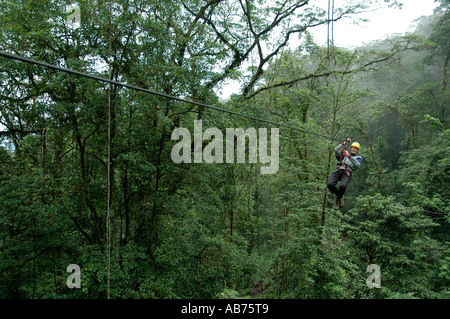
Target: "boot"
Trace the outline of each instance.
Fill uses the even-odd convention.
[[[338,196],[335,196],[334,202],[333,209],[338,210],[339,208],[339,204],[340,200]]]
[[[343,197],[344,196],[340,197],[339,202],[339,207],[342,207],[344,205],[344,201]]]

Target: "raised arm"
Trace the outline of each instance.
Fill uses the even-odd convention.
[[[349,143],[351,143],[351,139],[347,138],[346,140],[338,145],[334,148],[335,154],[338,158],[340,156],[341,152],[346,144]]]

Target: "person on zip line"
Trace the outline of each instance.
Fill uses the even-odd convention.
[[[338,161],[337,165],[337,169],[331,174],[327,183],[327,186],[331,193],[335,195],[335,198],[333,208],[337,210],[344,205],[343,197],[347,187],[351,180],[353,172],[362,167],[362,156],[357,155],[360,150],[360,144],[356,142],[352,143],[350,149],[350,153],[348,152],[346,144],[351,143],[351,139],[348,138],[342,143],[337,146],[334,150],[336,157]],[[336,185],[340,180],[340,185],[338,189]]]

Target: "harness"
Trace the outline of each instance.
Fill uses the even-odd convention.
[[[350,175],[351,176],[353,172],[347,168],[348,166],[349,165],[343,162],[344,155],[344,151],[348,150],[346,146],[344,146],[342,151],[341,152],[339,161],[337,169],[339,170],[343,170],[347,171]],[[344,167],[346,168],[341,168],[342,165],[346,166]]]

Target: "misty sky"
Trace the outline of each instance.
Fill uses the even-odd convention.
[[[382,9],[358,15],[361,18],[365,18],[370,20],[359,25],[356,24],[349,18],[338,21],[334,23],[334,42],[336,46],[350,48],[361,46],[375,40],[380,40],[388,37],[392,34],[403,34],[414,30],[414,20],[424,16],[433,15],[433,9],[439,5],[433,0],[402,0],[403,5],[402,9]],[[222,99],[227,99],[232,93],[239,93],[240,85],[235,81],[230,81],[222,86],[222,92],[217,92]],[[321,45],[326,45],[327,39],[327,25],[310,29],[315,41]],[[326,8],[329,0],[315,0]],[[340,7],[346,0],[335,0],[335,7]],[[292,39],[291,49],[294,49],[298,44],[295,43],[295,39]]]
[[[409,28],[414,25],[414,20],[423,16],[428,16],[433,14],[433,9],[439,5],[432,0],[402,0],[403,5],[402,9],[380,9],[373,12],[358,15],[358,17],[366,18],[370,20],[359,25],[353,24],[350,19],[345,19],[334,23],[334,40],[336,46],[349,48],[357,46],[361,46],[375,40],[385,39],[391,34],[399,33],[403,34],[414,30]],[[316,41],[320,44],[326,44],[327,34],[327,26],[317,28],[312,32]],[[335,6],[337,6],[344,0],[335,0]],[[328,0],[318,0],[326,3]]]

